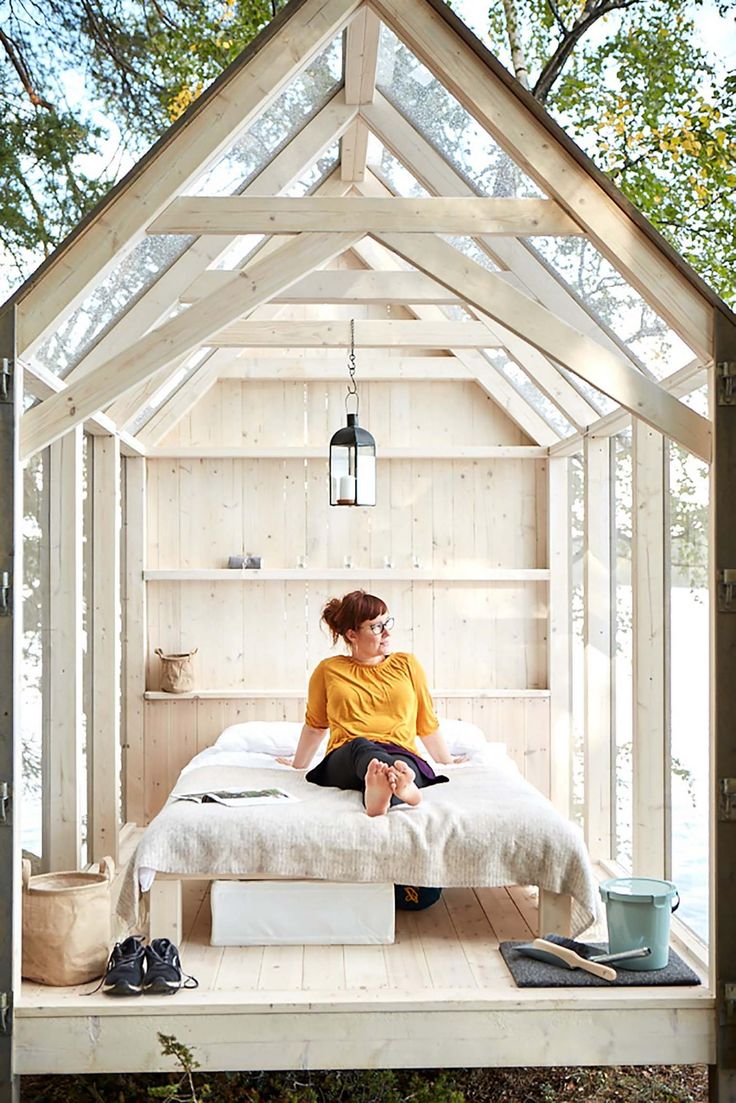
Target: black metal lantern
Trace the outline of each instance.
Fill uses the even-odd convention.
[[[355,380],[355,361],[354,320],[351,320],[351,342],[348,366],[350,377],[345,401],[347,420],[347,425],[336,432],[330,442],[329,472],[330,488],[330,506],[376,506],[375,481],[376,451],[374,437],[365,429],[360,427],[358,420],[359,408],[359,398]],[[349,406],[354,398],[355,411],[351,413]]]

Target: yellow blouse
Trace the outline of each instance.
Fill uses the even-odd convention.
[[[336,656],[323,660],[315,669],[310,679],[305,721],[311,728],[330,729],[328,753],[354,738],[363,737],[380,742],[393,743],[415,752],[415,736],[424,737],[434,732],[439,725],[429,692],[424,671],[414,656],[408,653],[397,652],[389,655],[379,664],[369,665],[359,663],[347,656]]]

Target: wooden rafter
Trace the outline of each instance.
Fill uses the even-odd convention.
[[[269,300],[274,293],[351,246],[360,235],[302,235],[262,261],[257,261],[234,276],[227,288],[200,302],[143,337],[133,345],[82,379],[78,385],[50,398],[24,415],[21,428],[22,454],[26,458],[62,435],[133,386],[191,349],[204,344],[220,330],[241,314]]]
[[[687,407],[633,368],[630,364],[575,330],[541,306],[461,254],[439,238],[419,235],[380,235],[380,240],[410,263],[457,290],[461,289],[466,300],[481,309],[543,353],[558,362],[646,422],[672,438],[709,463],[711,453],[711,437],[709,422]]]
[[[546,306],[575,328],[635,363],[634,359],[622,340],[606,328],[585,304],[579,300],[561,278],[552,271],[521,241],[512,237],[484,237],[480,234],[478,241],[494,263],[504,270],[506,278],[516,278],[520,289]],[[467,196],[476,194],[466,180],[416,129],[384,96],[377,92],[374,104],[361,109],[371,130],[387,145],[406,168],[433,194]]]
[[[19,299],[19,355],[30,349],[74,308],[91,284],[104,276],[124,249],[129,249],[145,232],[149,222],[209,164],[347,24],[360,5],[360,0],[306,0],[288,17],[258,39],[258,49],[247,50],[190,109],[177,126],[173,127],[83,224],[69,245],[56,251],[41,278],[30,282]]]
[[[460,302],[458,294],[449,291],[423,273],[407,271],[345,270],[323,269],[309,275],[273,299],[278,303],[346,303],[403,304],[413,302],[439,304]],[[232,271],[208,270],[200,275],[180,298],[183,303],[195,302],[227,282]]]
[[[580,227],[551,200],[473,197],[383,198],[352,197],[341,199],[318,197],[288,198],[254,198],[247,196],[183,196],[174,200],[161,215],[150,223],[148,232],[154,234],[222,234],[226,235],[277,232],[281,234],[308,232],[339,232],[360,230],[364,233],[401,232],[527,236],[580,234]]]
[[[344,91],[346,103],[357,106],[371,103],[375,94],[375,83],[380,33],[380,22],[370,7],[364,6],[350,24],[346,32],[344,61],[345,81]],[[368,128],[362,119],[356,118],[341,139],[340,162],[341,178],[346,181],[358,181],[363,179],[365,173],[368,135]]]
[[[597,247],[697,354],[710,356],[713,334],[712,305],[613,199],[564,145],[551,137],[550,130],[495,71],[490,61],[484,61],[451,27],[443,17],[422,0],[375,0],[374,6],[379,15],[511,157],[548,194],[553,195],[586,231]]]

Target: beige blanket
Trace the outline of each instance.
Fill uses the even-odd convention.
[[[128,870],[119,903],[119,913],[131,923],[137,913],[139,868],[217,878],[218,874],[266,875],[351,882],[389,882],[441,887],[477,887],[528,884],[572,896],[572,933],[581,932],[595,919],[597,892],[587,853],[579,831],[509,764],[446,767],[450,782],[423,789],[423,801],[417,808],[396,807],[383,817],[369,818],[363,810],[360,793],[315,786],[294,771],[214,766],[195,767],[180,777],[173,794],[237,786],[256,788],[279,786],[300,799],[287,805],[234,808],[171,799],[146,830]]]

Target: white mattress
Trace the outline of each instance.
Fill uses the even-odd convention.
[[[382,817],[367,817],[359,793],[315,786],[306,781],[302,772],[279,766],[271,756],[249,752],[222,751],[215,747],[201,753],[182,772],[173,792],[196,792],[224,786],[281,787],[300,799],[286,806],[237,808],[170,800],[144,833],[120,896],[119,911],[131,923],[137,918],[138,875],[143,870],[217,878],[218,874],[350,882],[385,882],[447,887],[475,887],[529,884],[573,896],[572,925],[576,934],[596,919],[597,889],[580,831],[556,811],[548,800],[523,779],[509,758],[489,751],[482,763],[441,767],[451,781],[425,789],[419,807],[398,806]]]

